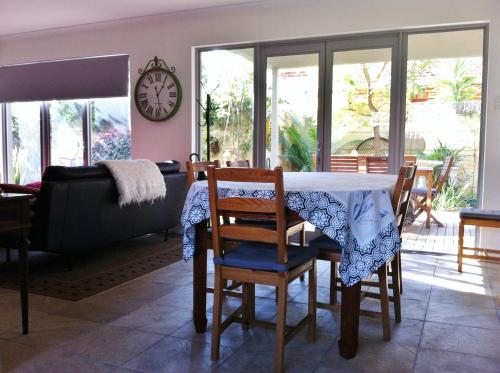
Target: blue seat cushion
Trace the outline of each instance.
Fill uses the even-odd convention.
[[[314,239],[309,242],[309,247],[320,251],[330,251],[341,252],[341,248],[338,242],[332,239],[326,235],[322,235]]]
[[[426,196],[427,194],[427,188],[413,188],[412,190],[412,194],[413,193],[420,196]],[[432,196],[435,197],[436,193],[436,189],[434,188],[432,188]]]
[[[465,208],[460,210],[460,218],[467,218],[484,219],[491,220],[500,221],[500,210],[486,210],[475,208]]]
[[[214,258],[214,264],[218,264],[226,266],[255,270],[278,272],[285,272],[298,266],[310,260],[318,255],[318,250],[307,247],[293,246],[288,246],[287,251],[288,259],[288,263],[278,263],[277,258],[277,246],[273,244],[269,244],[256,242],[242,242],[229,252],[225,253],[223,257]]]

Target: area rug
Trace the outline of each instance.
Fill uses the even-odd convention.
[[[79,254],[74,257],[72,270],[68,270],[67,264],[63,257],[59,255],[37,252],[30,252],[29,261],[29,289],[30,293],[74,301],[80,300],[117,286],[178,261],[182,259],[182,240],[180,235],[171,234],[166,242],[161,234],[151,234],[142,237],[110,245],[104,248],[88,253]],[[4,249],[0,249],[0,288],[17,289],[19,284],[18,279],[16,251],[12,251],[12,261],[9,263],[5,261]]]

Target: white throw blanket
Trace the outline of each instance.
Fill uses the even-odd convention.
[[[149,160],[140,159],[138,160],[109,160],[96,162],[98,164],[107,167],[114,179],[118,190],[120,207],[128,204],[145,202],[146,201],[152,203],[157,199],[166,197],[166,185],[162,174],[156,164]]]

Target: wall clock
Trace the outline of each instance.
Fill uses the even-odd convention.
[[[150,60],[144,69],[138,69],[140,76],[135,87],[135,102],[138,109],[142,116],[151,121],[159,122],[167,120],[173,117],[180,107],[182,96],[181,85],[175,74],[175,68],[169,66],[161,59],[155,56],[154,59]]]

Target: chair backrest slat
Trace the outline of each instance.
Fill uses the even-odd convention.
[[[366,172],[369,173],[381,173],[385,174],[388,173],[388,158],[386,157],[372,156],[368,156],[366,159]]]
[[[269,170],[254,168],[217,168],[213,166],[208,166],[208,179],[212,228],[212,240],[215,257],[220,257],[223,253],[223,239],[232,240],[240,240],[273,243],[277,245],[277,263],[287,263],[286,228],[286,218],[283,181],[283,170],[279,167]],[[220,198],[218,194],[219,182],[228,182],[251,183],[258,185],[250,188],[259,189],[258,184],[266,183],[272,183],[275,196],[271,199],[257,197],[253,198],[236,197]],[[276,221],[276,226],[265,227],[248,224],[221,224],[221,217],[235,216],[236,212],[241,217],[248,217],[267,220],[271,219]]]
[[[415,155],[404,155],[404,166],[407,166],[416,165],[417,161],[417,156]]]
[[[454,157],[455,156],[451,155],[447,157],[446,157],[441,168],[440,173],[436,181],[433,186],[433,188],[435,188],[437,193],[441,192],[443,188],[449,177],[454,161]]]
[[[191,186],[195,181],[202,180],[206,179],[206,174],[209,166],[220,167],[220,163],[218,160],[212,161],[214,162],[209,161],[197,162],[187,161],[186,164],[187,176],[187,180],[188,186]],[[205,177],[204,179],[199,179],[199,173],[203,173]]]
[[[404,220],[411,197],[411,192],[415,179],[417,166],[413,165],[409,166],[402,166],[399,173],[395,189],[394,190],[392,200],[392,204],[394,212],[399,233],[401,234],[404,224]]]
[[[235,161],[226,161],[226,166],[228,167],[232,167],[249,168],[250,166],[250,161],[248,160],[237,160]]]
[[[339,155],[330,155],[330,172],[342,172],[357,173],[359,168],[359,159],[357,156]]]

